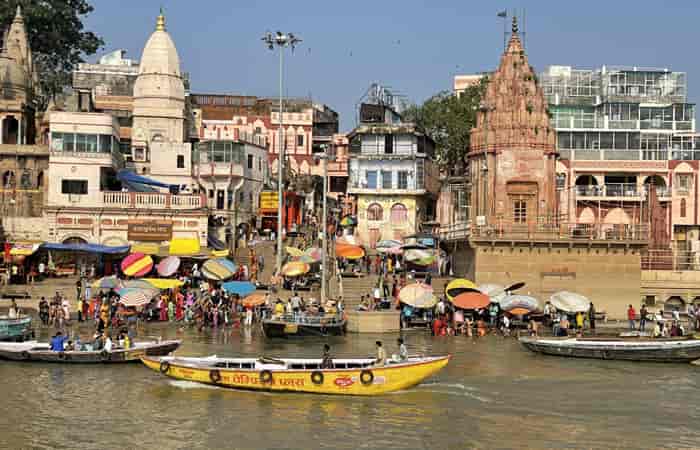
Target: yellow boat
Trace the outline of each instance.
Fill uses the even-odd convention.
[[[451,355],[430,357],[410,356],[406,361],[398,362],[389,361],[385,366],[376,366],[373,359],[333,359],[333,369],[320,369],[321,359],[226,358],[210,357],[198,358],[167,356],[163,357],[143,357],[142,362],[148,367],[172,378],[237,389],[270,391],[277,392],[299,392],[321,394],[352,395],[378,395],[409,388],[418,384],[438,372],[447,365]]]

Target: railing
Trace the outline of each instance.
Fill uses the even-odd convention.
[[[648,186],[640,186],[634,183],[611,183],[603,185],[577,185],[574,190],[578,196],[589,197],[646,197],[648,190]],[[656,187],[656,192],[658,197],[669,197],[671,194],[669,187]]]
[[[293,324],[306,325],[321,325],[328,326],[339,325],[343,323],[343,316],[339,314],[334,315],[330,314],[326,314],[318,316],[316,315],[308,315],[304,312],[297,314],[287,314],[280,316],[271,315],[271,319],[286,322]]]
[[[648,239],[648,225],[612,224],[585,224],[562,222],[548,222],[538,223],[534,222],[522,223],[504,219],[485,225],[475,225],[470,222],[462,223],[440,228],[439,235],[442,240],[486,239],[501,240],[517,239],[538,240],[548,240],[552,241],[561,240],[634,241],[644,241]]]
[[[700,271],[700,253],[670,249],[662,250],[649,250],[641,255],[641,266],[642,270],[658,270],[681,271]]]
[[[202,197],[198,195],[178,195],[159,193],[119,192],[109,191],[103,193],[103,202],[105,207],[128,208],[157,209],[197,209],[203,207]]]

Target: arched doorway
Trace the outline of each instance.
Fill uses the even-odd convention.
[[[63,240],[62,244],[88,244],[87,240],[84,239],[80,237],[74,236],[67,238]]]
[[[4,144],[18,144],[19,136],[19,123],[17,119],[13,116],[7,116],[2,122],[2,135]]]
[[[679,296],[670,296],[666,301],[663,308],[664,312],[672,312],[677,308],[681,314],[686,312],[686,304],[684,300]]]
[[[9,170],[5,172],[4,171],[2,178],[2,187],[5,188],[11,188],[15,186],[15,175],[13,171]]]
[[[664,178],[658,175],[652,175],[645,178],[644,182],[644,186],[647,188],[647,192],[650,192],[649,189],[650,186],[654,186],[656,191],[657,196],[664,196],[667,192],[666,182],[665,182]]]
[[[586,175],[579,175],[576,179],[575,183],[576,189],[576,193],[579,195],[590,196],[594,196],[598,191],[598,184],[597,179],[593,176],[588,174]]]

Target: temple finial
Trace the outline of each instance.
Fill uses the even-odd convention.
[[[162,6],[160,9],[160,14],[157,19],[156,30],[157,31],[164,31],[166,30],[165,25],[165,18]]]
[[[517,17],[515,16],[513,16],[512,21],[512,33],[518,33],[518,28]]]

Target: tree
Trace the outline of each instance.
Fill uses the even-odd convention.
[[[436,142],[436,159],[442,169],[462,167],[470,145],[470,132],[476,123],[476,115],[488,81],[484,76],[479,83],[468,87],[464,92],[458,95],[445,91],[439,93],[431,97],[421,105],[414,105],[408,108],[403,114],[405,120],[412,121],[426,132],[426,134]]]
[[[94,54],[104,43],[102,39],[91,31],[84,31],[83,17],[95,10],[86,0],[5,0],[0,3],[0,29],[4,30],[12,21],[15,15],[17,5],[21,5],[30,46],[37,71],[40,89],[35,93],[39,110],[43,110],[51,99],[70,83],[71,72],[77,64],[84,61],[84,56]]]

